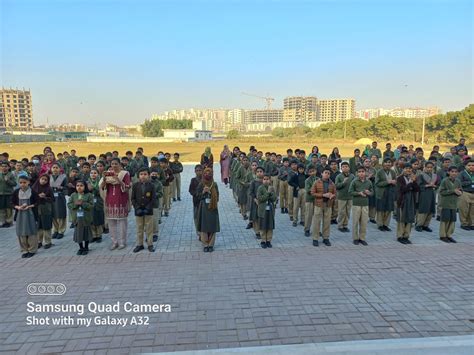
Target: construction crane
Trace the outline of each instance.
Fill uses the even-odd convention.
[[[244,92],[240,93],[243,95],[260,98],[260,99],[264,99],[266,102],[266,109],[268,110],[270,109],[272,104],[275,99],[271,97],[266,97],[257,95]]]

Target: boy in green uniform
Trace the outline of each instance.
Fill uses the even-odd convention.
[[[13,174],[9,170],[9,165],[7,161],[0,162],[0,228],[7,228],[11,226],[13,222],[13,206],[11,201],[13,192],[16,186],[16,180]]]
[[[349,189],[349,194],[353,196],[352,207],[352,230],[353,244],[357,245],[360,244],[366,246],[367,242],[365,241],[367,224],[368,221],[369,197],[373,195],[373,186],[371,181],[366,178],[366,169],[360,165],[357,170],[357,177],[351,183]]]
[[[456,218],[456,214],[458,199],[463,194],[461,183],[457,178],[458,174],[458,168],[455,166],[451,166],[448,170],[448,176],[442,180],[439,190],[440,199],[439,201],[439,205],[441,209],[439,233],[440,240],[447,243],[456,243],[456,241],[451,237],[454,233]]]
[[[272,184],[271,175],[266,173],[263,178],[262,185],[259,186],[257,191],[258,211],[258,217],[259,229],[261,236],[261,248],[272,248],[271,240],[272,242],[273,231],[275,224],[274,215],[275,217],[275,211],[274,207],[277,196],[276,192]]]
[[[352,206],[352,196],[349,192],[349,188],[351,183],[355,177],[350,171],[350,164],[346,162],[342,162],[341,167],[342,173],[337,176],[335,182],[336,189],[337,193],[338,207],[338,227],[339,231],[344,232],[349,232],[349,229],[347,228],[350,217],[350,214]]]
[[[309,238],[310,234],[310,230],[312,222],[314,211],[314,196],[311,195],[311,191],[312,187],[317,179],[316,172],[316,166],[310,166],[307,171],[308,177],[305,181],[305,212],[304,231],[304,235]]]

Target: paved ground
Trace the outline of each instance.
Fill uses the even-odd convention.
[[[396,242],[393,232],[381,234],[373,224],[369,226],[368,247],[351,245],[350,234],[340,233],[332,226],[332,247],[312,247],[310,238],[304,237],[302,227],[292,228],[286,215],[277,214],[277,228],[274,234],[274,249],[262,250],[251,232],[244,229],[246,224],[239,215],[229,190],[220,185],[221,194],[220,213],[222,232],[218,235],[214,254],[203,253],[193,230],[192,205],[188,192],[183,192],[183,201],[173,204],[172,215],[164,219],[156,253],[132,253],[135,237],[132,216],[127,250],[109,252],[109,241],[92,245],[89,256],[76,256],[71,231],[50,250],[42,250],[32,259],[21,259],[13,228],[0,231],[1,298],[0,311],[0,351],[27,353],[45,352],[118,353],[207,349],[370,339],[389,339],[474,334],[474,277],[473,270],[474,234],[457,228],[455,236],[459,244],[446,244],[439,241],[436,233],[412,233],[413,246],[405,246]],[[172,312],[150,314],[150,326],[26,326],[27,306],[29,301],[37,303],[87,304],[92,301],[99,303],[131,302],[138,303],[166,303],[172,306]],[[28,296],[25,286],[32,282],[62,282],[68,287],[64,296]],[[193,167],[186,165],[183,180],[183,191],[187,190]],[[134,314],[121,312],[112,316],[130,317]]]

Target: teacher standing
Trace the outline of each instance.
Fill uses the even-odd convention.
[[[228,146],[229,145],[224,145],[224,149],[221,154],[220,156],[221,174],[221,180],[227,187],[228,181],[229,183],[230,169],[231,160],[232,158],[232,154]]]

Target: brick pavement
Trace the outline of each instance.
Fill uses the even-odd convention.
[[[286,215],[277,214],[277,228],[274,234],[274,249],[262,250],[250,231],[246,231],[229,190],[220,185],[221,197],[220,212],[222,232],[218,234],[214,254],[203,253],[193,231],[191,198],[184,192],[182,201],[173,204],[171,217],[164,218],[156,253],[143,252],[133,255],[134,233],[133,218],[130,218],[129,245],[125,250],[109,252],[109,241],[92,245],[89,256],[76,256],[71,231],[50,250],[42,250],[32,259],[21,259],[13,229],[0,230],[1,297],[0,314],[0,350],[6,352],[33,353],[118,353],[185,350],[292,344],[367,339],[423,337],[472,334],[474,330],[474,286],[473,267],[474,235],[457,228],[455,236],[459,244],[446,244],[439,241],[436,233],[412,233],[414,245],[407,246],[396,243],[393,232],[382,234],[372,225],[368,226],[368,247],[352,245],[349,234],[339,233],[332,225],[332,247],[311,247],[311,238],[304,237],[302,227],[292,228]],[[74,303],[131,301],[138,303],[170,303],[173,312],[150,314],[150,326],[104,327],[26,326],[26,304],[29,300],[38,303]],[[69,288],[64,296],[27,296],[26,285],[31,282],[62,282]],[[193,167],[186,165],[183,180],[183,191],[187,190]]]

